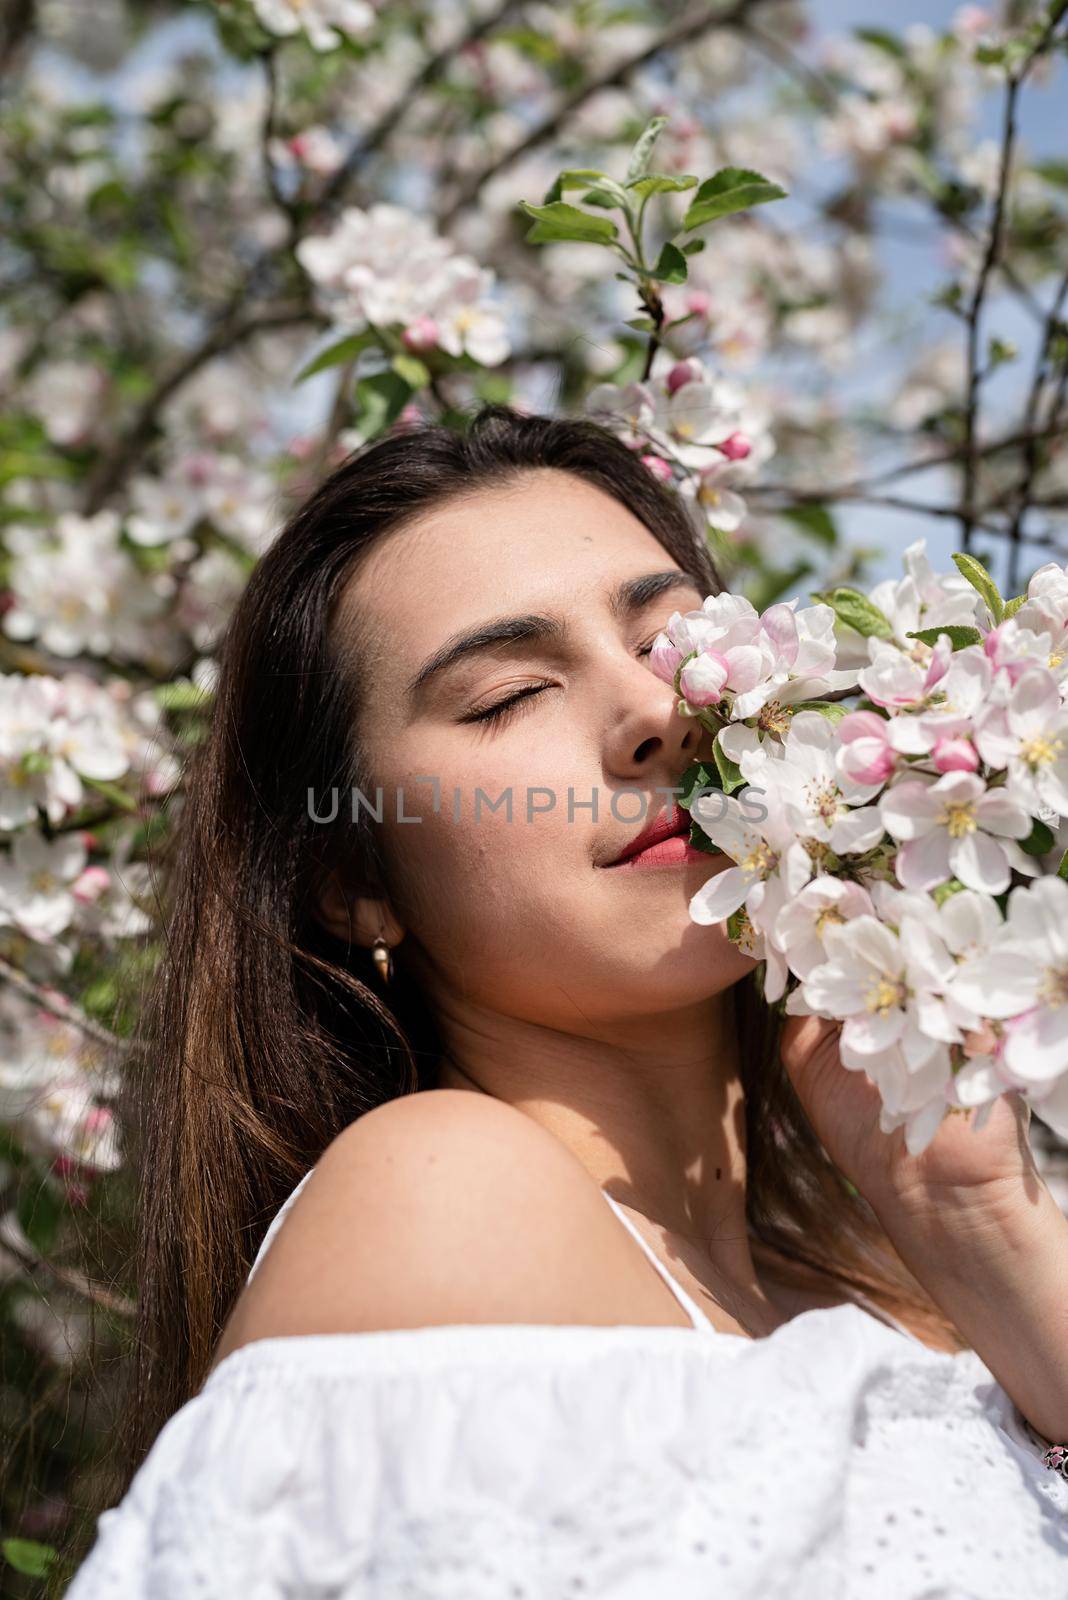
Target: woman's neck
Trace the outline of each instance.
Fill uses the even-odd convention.
[[[616,1031],[622,1038],[577,1038],[507,1018],[450,1016],[438,1085],[489,1094],[512,1105],[544,1126],[571,1150],[601,1188],[671,1236],[692,1246],[740,1293],[760,1298],[764,1294],[751,1252],[747,1223],[744,1099],[738,1068],[732,997],[729,993],[685,1013],[629,1020]]]

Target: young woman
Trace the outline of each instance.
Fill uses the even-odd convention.
[[[254,572],[224,641],[211,735],[193,761],[168,880],[166,959],[147,1019],[131,1117],[142,1180],[139,1358],[127,1489],[68,1594],[74,1599],[196,1597],[611,1596],[1042,1597],[1068,1593],[1068,1484],[1042,1463],[1045,1442],[1068,1437],[1068,1226],[1031,1160],[1024,1107],[1003,1099],[981,1134],[952,1117],[920,1159],[878,1130],[874,1088],[838,1063],[833,1029],[809,1019],[791,1022],[783,1060],[744,956],[719,927],[692,923],[687,902],[727,858],[688,849],[677,785],[709,740],[646,661],[658,631],[719,586],[705,548],[680,504],[619,441],[595,425],[484,408],[463,437],[433,426],[397,434],[354,455],[299,509]]]

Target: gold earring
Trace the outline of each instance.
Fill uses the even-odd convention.
[[[392,975],[392,960],[388,943],[381,935],[375,939],[372,949],[372,953],[379,975],[383,982],[388,982]]]

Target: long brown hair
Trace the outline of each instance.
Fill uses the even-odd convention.
[[[675,493],[658,482],[628,447],[596,423],[526,415],[492,404],[481,409],[462,433],[430,424],[402,430],[354,453],[298,508],[254,570],[223,637],[210,731],[191,757],[168,854],[158,864],[163,891],[165,950],[141,1023],[124,1115],[140,1196],[135,1254],[140,1314],[123,1471],[128,1480],[165,1420],[198,1389],[268,1222],[287,1194],[344,1126],[383,1101],[434,1086],[441,1044],[431,1011],[400,960],[386,1001],[367,952],[335,943],[312,914],[321,875],[342,857],[367,885],[386,884],[373,827],[340,811],[331,828],[312,821],[307,797],[370,787],[359,746],[361,676],[348,639],[343,657],[331,625],[335,603],[362,551],[425,508],[543,467],[573,473],[615,498],[637,516],[706,594],[721,588],[705,543]],[[777,1060],[774,1019],[748,979],[735,987],[743,1033],[749,1216],[754,1242],[767,1253],[855,1287],[944,1331],[945,1321],[890,1250],[871,1212],[831,1166]]]

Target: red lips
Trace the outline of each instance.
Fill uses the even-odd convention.
[[[653,819],[632,839],[621,853],[606,865],[614,866],[630,859],[644,850],[666,838],[690,834],[690,814],[673,803],[670,808]]]

